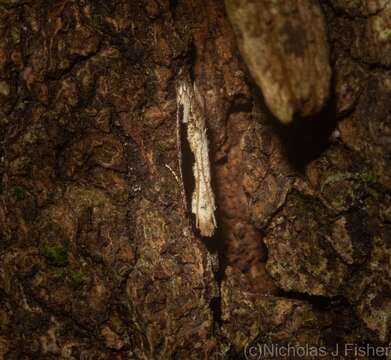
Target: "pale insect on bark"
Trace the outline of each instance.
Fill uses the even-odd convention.
[[[177,84],[177,101],[178,109],[183,106],[182,116],[178,120],[177,127],[181,126],[181,122],[185,124],[187,129],[187,140],[195,159],[193,167],[193,173],[195,185],[191,200],[191,211],[195,216],[196,222],[196,226],[202,236],[209,237],[213,235],[216,228],[215,210],[216,210],[214,195],[211,184],[211,175],[209,155],[209,151],[203,102],[195,83],[191,84],[190,80],[186,79],[180,79]]]

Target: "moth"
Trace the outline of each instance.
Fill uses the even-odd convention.
[[[195,225],[202,237],[212,237],[216,228],[215,209],[216,211],[215,199],[211,182],[211,172],[209,154],[209,148],[205,117],[205,111],[202,98],[197,88],[196,84],[191,81],[189,76],[180,78],[177,83],[177,128],[179,160],[179,165],[182,182],[185,189],[183,169],[185,168],[184,163],[187,159],[182,155],[183,147],[181,144],[186,141],[194,158],[194,162],[192,168],[192,174],[194,186],[191,196],[189,209],[195,217]]]

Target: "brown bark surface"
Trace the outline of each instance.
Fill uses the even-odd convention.
[[[323,0],[318,3],[324,18],[331,72],[330,95],[322,110],[308,118],[297,118],[288,126],[281,125],[273,116],[239,52],[240,47],[221,0],[54,0],[0,0],[0,127],[1,131],[0,274],[0,359],[241,359],[251,344],[307,344],[334,350],[336,344],[387,345],[391,340],[391,21],[391,3],[386,0]],[[177,128],[177,80],[187,71],[198,88],[204,107],[208,131],[213,186],[217,205],[217,233],[211,238],[202,238],[193,225],[189,210],[189,195],[194,188],[191,157],[182,127]],[[300,37],[313,30],[306,22],[295,34]],[[296,102],[294,113],[308,114]],[[278,50],[273,56],[284,65],[289,59],[281,60]],[[290,21],[286,14],[275,21]],[[352,352],[342,358],[355,358]],[[286,81],[293,80],[287,70]]]

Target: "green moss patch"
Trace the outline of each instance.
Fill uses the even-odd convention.
[[[57,245],[47,245],[43,248],[42,252],[43,256],[47,259],[50,264],[57,266],[63,266],[67,264],[68,262],[68,256],[67,251],[64,247]]]
[[[68,275],[69,275],[69,279],[73,286],[78,287],[82,286],[84,284],[88,281],[88,279],[87,275],[80,271],[70,271]]]
[[[15,199],[19,201],[19,200],[23,200],[26,196],[26,191],[23,187],[17,186],[13,186],[11,190],[12,195]]]

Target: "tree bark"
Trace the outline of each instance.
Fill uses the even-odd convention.
[[[354,359],[357,355],[344,344],[385,347],[391,340],[391,206],[391,3],[385,0],[307,0],[317,9],[314,29],[299,5],[307,2],[287,1],[266,20],[261,17],[229,18],[222,0],[113,0],[0,0],[0,126],[1,130],[0,275],[0,359],[259,359],[261,344],[311,346],[317,354],[307,352],[297,358],[318,358],[319,351],[333,352],[339,344],[341,358]],[[182,122],[184,107],[178,100],[177,89],[185,75],[196,89],[193,110],[205,122],[209,153],[203,164],[210,171],[217,226],[212,237],[202,237],[192,212],[192,202],[204,172],[194,168],[194,147],[189,145],[188,125]],[[258,79],[240,38],[241,20],[254,31],[268,49],[267,63],[276,65],[281,93],[270,92],[262,69]],[[291,41],[312,45],[310,50],[292,50]],[[283,94],[289,96],[288,112],[279,112]],[[289,125],[281,124],[273,114],[288,114]],[[226,2],[246,6],[243,0]],[[305,70],[320,63],[314,73]]]

